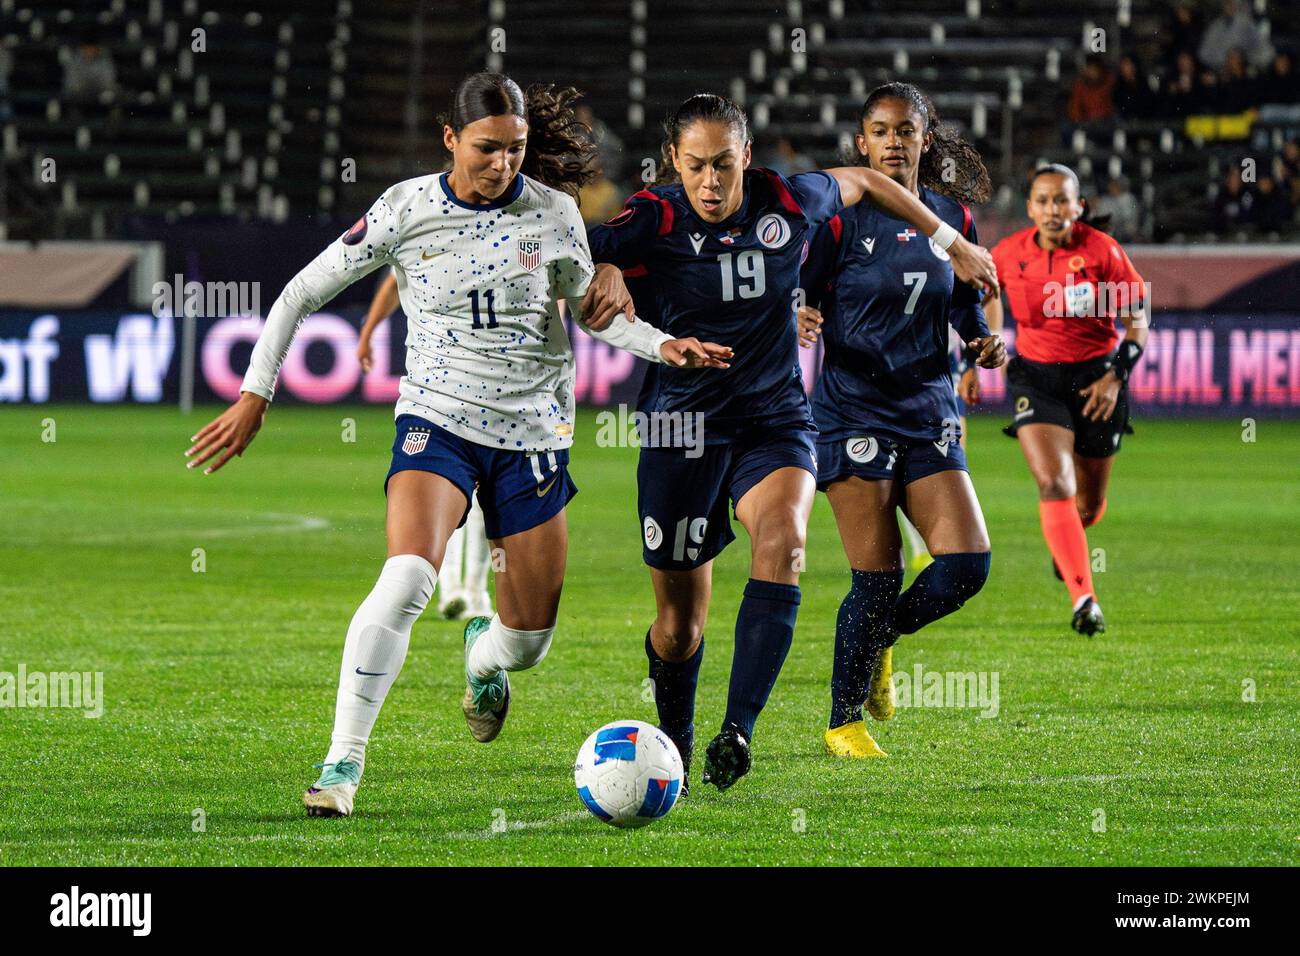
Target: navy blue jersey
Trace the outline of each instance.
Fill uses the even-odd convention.
[[[817,171],[786,178],[763,168],[744,172],[742,204],[735,214],[718,224],[706,223],[695,214],[679,183],[634,193],[620,214],[587,231],[594,263],[614,263],[639,282],[635,299],[658,327],[676,337],[693,337],[731,347],[736,352],[729,369],[681,369],[664,365],[652,365],[643,384],[639,408],[643,412],[702,413],[707,444],[728,443],[756,428],[813,424],[799,368],[794,298],[812,230],[843,207],[837,182],[829,174]]]
[[[948,324],[956,328],[965,343],[988,333],[976,288],[955,280],[948,254],[912,226],[867,203],[860,203],[841,212],[816,231],[803,274],[811,304],[820,304],[825,357],[812,404],[822,438],[836,438],[867,430],[907,442],[955,440],[960,434],[960,418],[949,365]],[[921,187],[920,200],[972,243],[977,235],[969,209],[954,200]]]

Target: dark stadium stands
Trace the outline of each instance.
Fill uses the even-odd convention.
[[[790,0],[786,2],[664,0],[413,3],[396,0],[276,0],[109,0],[103,4],[0,0],[0,220],[6,238],[113,237],[128,223],[228,218],[275,222],[350,219],[392,181],[440,168],[444,154],[435,118],[461,75],[486,66],[504,69],[523,83],[558,82],[583,88],[595,113],[627,147],[620,188],[636,188],[642,160],[658,156],[659,120],[692,91],[716,90],[738,98],[751,110],[760,158],[770,157],[778,142],[817,165],[835,163],[849,145],[865,92],[887,79],[910,79],[931,93],[941,114],[978,143],[999,186],[998,205],[1016,215],[1023,174],[1043,158],[1071,162],[1096,194],[1112,189],[1118,206],[1133,198],[1133,238],[1163,240],[1295,234],[1300,169],[1285,151],[1300,132],[1300,109],[1279,84],[1255,77],[1245,98],[1255,113],[1227,112],[1208,75],[1194,98],[1163,95],[1171,73],[1171,4],[1162,0],[1075,0],[1067,5],[1015,0],[911,0],[903,6],[870,0]],[[1071,122],[1067,102],[1094,29],[1104,30],[1107,70],[1125,53],[1141,64],[1134,92],[1106,119]],[[1300,28],[1300,8],[1274,1],[1253,4],[1256,26],[1275,48],[1289,49]],[[1254,160],[1254,181],[1232,182],[1244,158]],[[1196,29],[1203,32],[1219,5],[1202,3]],[[85,71],[79,95],[68,73]]]

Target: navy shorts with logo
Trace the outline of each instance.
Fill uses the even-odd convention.
[[[868,480],[896,480],[905,485],[942,471],[953,470],[968,471],[964,450],[958,441],[937,442],[931,441],[904,442],[882,436],[863,433],[845,438],[819,441],[817,446],[818,466],[818,489],[824,491],[836,481],[852,476]]]
[[[1129,407],[1126,383],[1121,385],[1114,412],[1108,421],[1096,422],[1084,417],[1083,410],[1086,400],[1078,391],[1098,380],[1108,370],[1110,355],[1079,363],[1039,363],[1016,356],[1007,366],[1007,379],[1013,404],[1013,421],[1003,432],[1015,438],[1018,426],[1029,424],[1051,424],[1070,429],[1074,434],[1074,452],[1083,458],[1109,458],[1119,451],[1123,435],[1133,433],[1129,423]]]
[[[642,446],[638,463],[638,505],[643,541],[643,560],[648,566],[663,570],[691,570],[715,558],[736,537],[730,524],[736,503],[767,475],[782,467],[800,467],[816,476],[815,432],[808,428],[797,427],[754,434],[725,444],[703,445],[694,448]]]
[[[578,491],[568,473],[569,450],[532,453],[494,448],[467,440],[412,414],[397,417],[392,461],[385,482],[385,493],[391,476],[401,471],[418,470],[441,475],[457,486],[466,496],[466,509],[459,523],[463,525],[475,488],[484,516],[486,536],[493,539],[506,537],[538,526],[558,514]]]

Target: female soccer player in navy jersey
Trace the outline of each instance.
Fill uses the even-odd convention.
[[[472,737],[484,743],[498,736],[511,702],[507,672],[528,669],[544,659],[554,632],[567,552],[566,502],[577,492],[566,467],[573,433],[574,356],[556,302],[581,299],[594,271],[574,194],[589,177],[589,148],[573,115],[574,89],[531,88],[527,96],[502,74],[480,73],[463,80],[442,131],[454,165],[447,173],[419,177],[393,186],[347,231],[295,277],[274,304],[253,353],[238,402],[195,435],[189,468],[218,456],[207,474],[244,452],[262,424],[279,370],[301,321],[352,283],[384,265],[397,266],[400,299],[408,322],[406,374],[401,380],[392,460],[386,481],[388,558],[378,580],[351,620],[344,647],[332,740],[318,780],[303,796],[309,815],[349,816],[364,767],[366,745],[381,706],[405,660],[412,626],[431,599],[450,533],[463,522],[476,487],[492,546],[501,548],[510,572],[499,577],[497,615],[470,620],[464,640],[465,695],[461,703]],[[652,360],[683,366],[725,366],[726,349],[674,338],[642,323],[604,320],[588,322],[599,338]]]
[[[1017,438],[1038,488],[1041,528],[1058,573],[1068,589],[1073,609],[1071,626],[1084,636],[1104,632],[1106,626],[1094,590],[1086,530],[1103,516],[1112,464],[1128,426],[1127,379],[1142,353],[1148,334],[1144,282],[1116,239],[1088,224],[1077,175],[1067,166],[1051,165],[1038,169],[1031,178],[1026,211],[1035,224],[1003,239],[993,251],[1002,269],[1003,300],[1016,322],[1015,357],[1006,371],[1015,412],[1007,432]],[[1115,326],[1118,319],[1126,329],[1122,342]]]
[[[658,434],[660,448],[643,440],[638,469],[638,510],[658,609],[645,643],[661,724],[689,763],[692,754],[694,699],[715,557],[733,538],[727,502],[751,537],[750,576],[736,622],[734,653],[724,726],[706,749],[704,781],[725,790],[749,770],[752,732],[788,651],[797,613],[806,524],[815,491],[815,434],[798,364],[795,312],[799,294],[799,271],[813,226],[865,197],[906,220],[906,227],[946,249],[961,277],[987,285],[996,280],[987,254],[884,174],[864,168],[840,168],[785,177],[765,169],[749,169],[751,133],[743,109],[717,95],[699,94],[686,100],[666,122],[668,156],[680,181],[636,193],[617,217],[588,231],[598,272],[583,308],[597,317],[631,307],[621,271],[648,279],[657,325],[673,334],[707,335],[734,348],[730,368],[708,377],[676,368],[650,370],[639,407]]]
[[[829,753],[849,757],[885,756],[864,726],[863,703],[877,720],[892,717],[891,647],[901,634],[910,634],[957,609],[983,586],[989,570],[990,544],[962,450],[960,414],[950,369],[949,326],[958,329],[970,360],[994,368],[1006,361],[1000,338],[989,334],[980,309],[978,290],[955,279],[949,254],[890,213],[862,204],[838,214],[816,232],[803,276],[812,306],[801,312],[801,327],[820,325],[826,354],[812,404],[818,429],[818,487],[828,495],[851,570],[852,584],[838,611],[829,725],[823,740]],[[974,148],[941,125],[931,100],[912,84],[891,83],[872,90],[863,107],[855,144],[866,165],[891,177],[973,242],[977,234],[967,202],[987,201],[991,190],[988,175]],[[903,566],[896,510],[903,510],[920,532],[934,560],[902,595]]]

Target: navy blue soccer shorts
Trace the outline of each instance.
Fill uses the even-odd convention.
[[[902,442],[882,436],[863,433],[846,438],[819,441],[817,446],[818,468],[818,490],[825,491],[832,483],[847,477],[854,476],[868,480],[896,480],[905,485],[942,471],[953,470],[968,471],[965,454],[958,441],[937,442],[933,441]]]
[[[397,418],[392,460],[384,485],[386,493],[389,479],[399,471],[418,470],[438,474],[455,484],[466,496],[466,508],[459,524],[463,526],[475,488],[483,513],[487,538],[502,538],[536,527],[558,514],[578,491],[568,473],[569,450],[532,453],[494,448],[469,441],[419,417],[407,414]]]
[[[730,525],[736,503],[761,480],[779,468],[796,466],[816,475],[815,431],[800,427],[768,431],[724,444],[698,446],[693,449],[677,447],[642,447],[638,464],[638,505],[643,541],[643,561],[650,567],[662,570],[691,570],[712,560],[736,537]],[[699,452],[698,457],[688,457],[687,452]]]

